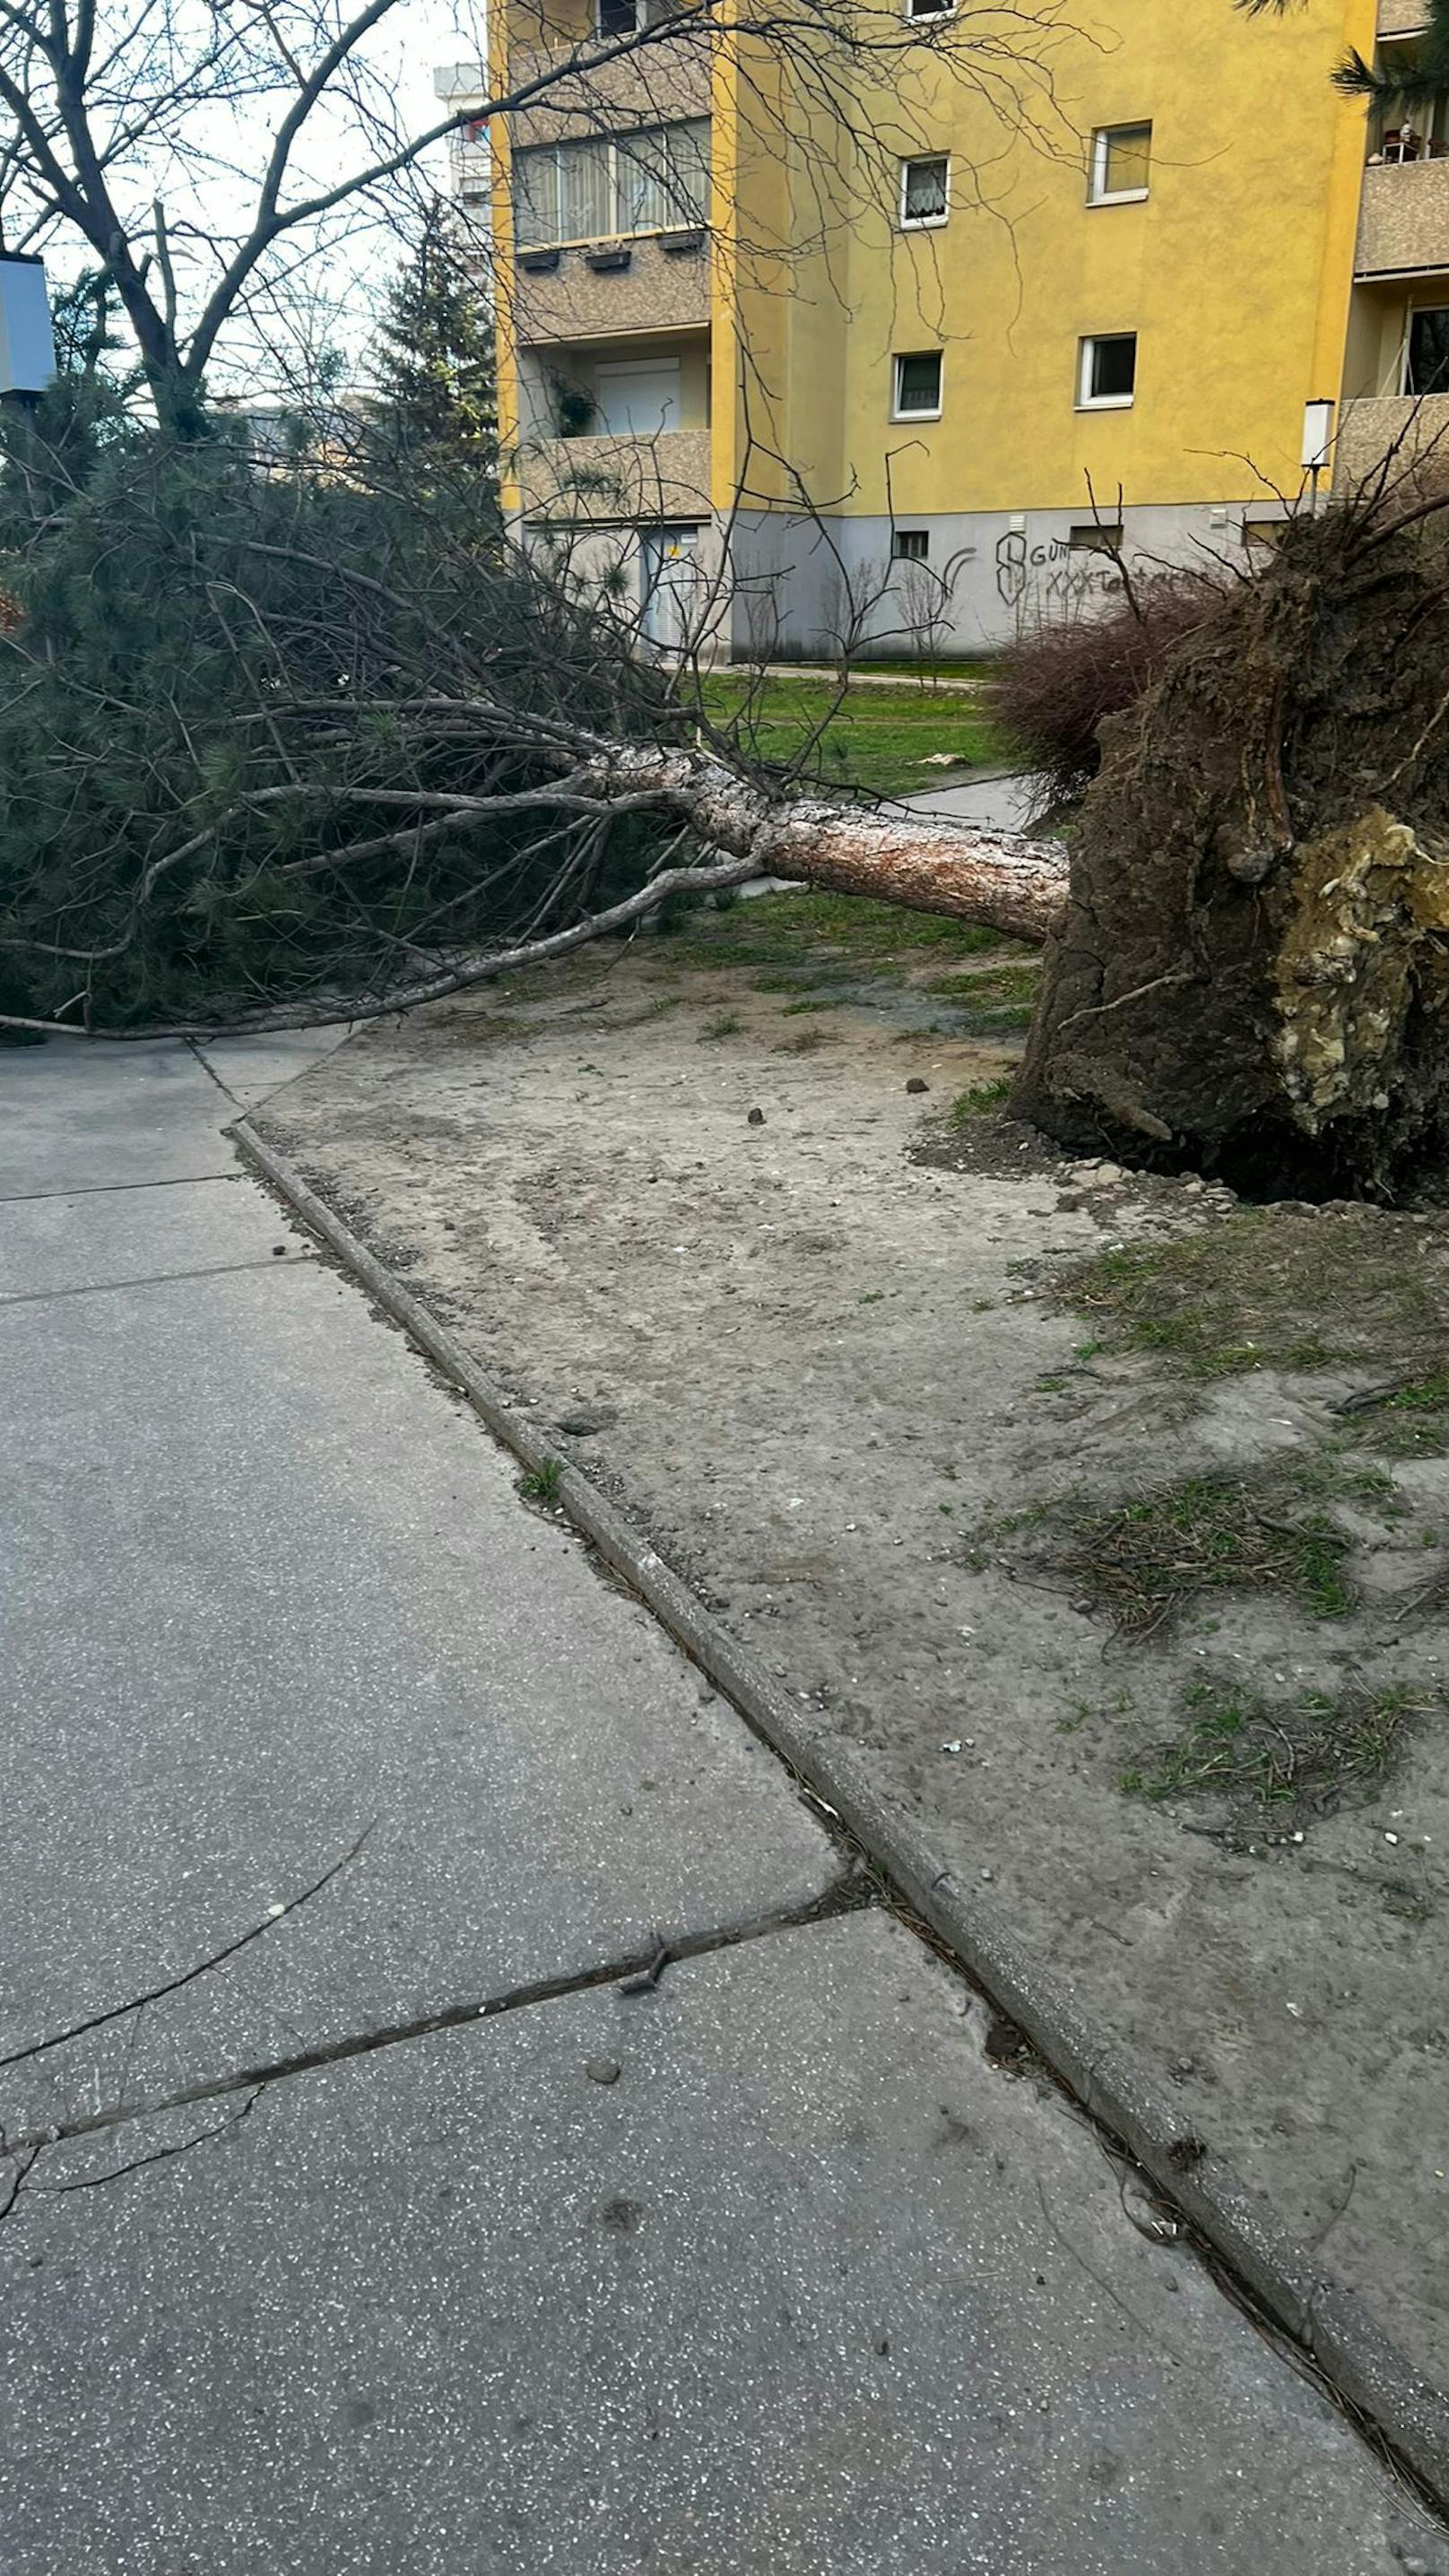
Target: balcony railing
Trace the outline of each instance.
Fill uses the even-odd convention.
[[[1360,280],[1449,269],[1449,156],[1406,162],[1382,162],[1365,170],[1355,269]]]
[[[524,346],[603,339],[617,335],[707,328],[711,310],[711,264],[708,234],[695,230],[654,236],[642,236],[523,254],[511,286],[513,337]]]
[[[1430,454],[1449,468],[1449,393],[1416,398],[1408,395],[1367,398],[1348,402],[1343,408],[1335,456],[1335,483],[1340,490],[1358,486],[1392,454],[1391,475],[1409,475],[1416,461]]]
[[[651,438],[588,436],[532,440],[517,451],[517,478],[522,506],[527,516],[559,523],[611,524],[704,519],[710,512],[710,436],[707,429],[662,431]]]
[[[710,111],[712,58],[709,27],[701,23],[658,47],[626,55],[552,84],[536,107],[516,112],[508,121],[514,149],[574,138],[603,129],[659,125],[707,116]],[[574,47],[527,48],[514,45],[509,52],[506,76],[511,89],[556,71]]]

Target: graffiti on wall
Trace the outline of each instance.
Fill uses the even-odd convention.
[[[1106,552],[1077,546],[1061,536],[1031,544],[1024,531],[1004,531],[995,547],[995,579],[999,598],[1012,612],[1083,603],[1091,599],[1109,599],[1122,588],[1122,576],[1114,560]]]

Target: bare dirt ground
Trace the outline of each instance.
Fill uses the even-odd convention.
[[[926,1823],[946,1863],[984,1882],[1016,1933],[1180,2101],[1189,2128],[1222,2149],[1429,2372],[1449,2388],[1449,1737],[1443,1620],[1449,1581],[1449,1224],[1439,1212],[1239,1207],[1224,1192],[1065,1161],[1002,1117],[994,1097],[1030,1001],[1031,962],[956,927],[803,896],[772,896],[361,1035],[270,1104],[262,1128],[611,1492],[739,1633],[870,1758],[880,1785]]]

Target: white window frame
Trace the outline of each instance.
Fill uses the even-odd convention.
[[[1147,185],[1131,189],[1111,191],[1105,187],[1111,138],[1121,133],[1145,131],[1150,138],[1153,134],[1153,121],[1148,118],[1115,120],[1111,125],[1098,127],[1093,132],[1089,171],[1088,204],[1093,207],[1145,202],[1151,194],[1150,177]],[[1151,147],[1149,142],[1149,173]]]
[[[921,5],[921,0],[901,0],[902,14],[908,20],[931,20],[947,17],[955,13],[958,0],[925,0],[925,5]]]
[[[948,151],[936,153],[918,153],[901,159],[898,198],[898,221],[900,230],[911,231],[940,228],[949,221],[951,196],[951,157]],[[907,212],[907,172],[924,162],[941,163],[945,174],[945,205],[938,215],[912,215]]]
[[[1140,357],[1140,335],[1134,330],[1109,330],[1083,336],[1080,341],[1076,408],[1080,411],[1124,410],[1134,406],[1136,398],[1136,358],[1134,358],[1134,385],[1131,394],[1093,395],[1091,385],[1095,349],[1103,342],[1130,339]]]
[[[1411,394],[1409,380],[1412,361],[1413,322],[1420,312],[1449,310],[1449,294],[1442,299],[1411,300],[1407,307],[1400,360],[1398,390],[1400,397],[1418,401],[1440,398]]]
[[[893,422],[915,422],[939,420],[942,416],[944,393],[944,353],[940,351],[918,350],[892,353],[892,405],[890,417]],[[935,357],[938,370],[938,398],[934,407],[914,407],[902,410],[900,403],[901,368],[909,359]]]

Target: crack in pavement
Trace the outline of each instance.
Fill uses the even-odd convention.
[[[240,1170],[220,1170],[215,1172],[150,1179],[141,1179],[108,1184],[79,1184],[66,1188],[32,1191],[0,1192],[0,1205],[22,1204],[137,1191],[188,1187],[247,1179],[251,1176]]]
[[[667,1966],[879,1906],[879,1891],[866,1873],[852,1866],[815,1897],[667,1938],[656,1933],[642,1947],[585,1969],[528,1981],[488,1995],[300,2049],[288,2055],[215,2073],[163,2094],[126,2101],[7,2139],[0,2133],[0,2160],[20,2168],[10,2195],[0,2206],[0,2219],[11,2213],[35,2159],[47,2148],[103,2134],[122,2126],[242,2092],[253,2092],[333,2065],[612,1984],[623,1986],[653,1970],[649,1993],[655,1990]]]
[[[31,1303],[110,1293],[155,1285],[185,1282],[256,1270],[274,1270],[280,1267],[317,1266],[317,1256],[309,1251],[288,1249],[285,1253],[243,1262],[223,1263],[202,1267],[28,1292],[0,1292],[0,1309]]]

